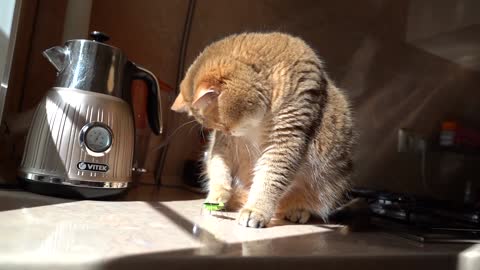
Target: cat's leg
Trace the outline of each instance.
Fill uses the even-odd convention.
[[[284,216],[284,218],[292,222],[297,223],[304,224],[308,222],[311,216],[311,215],[310,211],[300,208],[298,209],[291,209],[286,212]]]
[[[230,169],[225,160],[221,155],[215,155],[207,161],[207,172],[208,180],[208,193],[206,201],[212,203],[227,203],[231,196],[232,188],[232,178],[231,174]]]
[[[326,172],[321,170],[322,166],[327,163],[321,159],[320,155],[315,155],[313,159],[317,162],[311,162],[311,166],[319,166],[315,171],[310,168],[305,168],[306,172],[295,179],[294,185],[281,200],[277,212],[277,217],[286,219],[292,222],[299,223],[306,223],[310,217],[313,215],[327,221],[332,211],[339,207],[348,200],[347,192],[353,168],[349,151],[341,154],[331,163],[326,167],[330,169]]]
[[[254,170],[253,182],[247,202],[243,209],[239,213],[238,220],[239,224],[248,227],[265,227],[269,222],[276,210],[279,201],[290,187],[296,172],[300,165],[306,154],[312,130],[313,120],[316,114],[314,106],[310,107],[302,107],[298,104],[294,104],[288,106],[276,114],[272,121],[272,126],[266,143],[266,147],[256,164]]]
[[[316,188],[309,183],[308,182],[314,181],[308,176],[300,175],[297,176],[293,185],[281,199],[278,206],[276,216],[278,218],[285,219],[295,223],[299,223],[303,224],[309,221],[311,215],[317,211],[315,211],[319,204],[319,197]]]
[[[206,161],[206,174],[208,178],[207,186],[208,190],[208,194],[205,202],[214,203],[222,203],[226,204],[232,196],[232,180],[231,163],[229,159],[227,145],[225,141],[226,139],[216,132],[214,131],[211,138],[210,143],[207,160]]]
[[[310,218],[313,211],[311,209],[311,204],[315,203],[313,199],[309,199],[310,196],[309,191],[305,190],[297,189],[293,188],[282,198],[280,202],[278,207],[276,216],[279,218],[285,219],[295,223],[299,223],[303,224],[307,222]]]
[[[267,225],[275,212],[280,198],[282,198],[290,186],[294,175],[294,171],[298,168],[301,158],[305,153],[305,139],[292,138],[287,142],[282,142],[288,145],[289,149],[285,149],[286,145],[275,145],[275,143],[264,152],[257,163],[254,174],[253,180],[248,199],[244,207],[239,214],[238,221],[240,225],[259,228]]]
[[[310,158],[310,166],[307,166],[302,169],[303,173],[296,178],[294,184],[280,201],[277,211],[277,217],[285,219],[297,223],[306,223],[311,216],[320,217],[323,221],[327,221],[330,214],[338,207],[345,203],[348,198],[346,191],[349,189],[349,184],[353,168],[350,152],[346,149],[342,149],[348,152],[339,152],[338,157],[329,163],[321,157],[319,149],[316,149],[317,153]],[[328,171],[323,171],[323,168],[329,168]],[[313,149],[318,146],[314,144]]]

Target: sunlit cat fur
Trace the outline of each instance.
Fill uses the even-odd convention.
[[[306,223],[312,214],[325,218],[341,203],[343,195],[349,189],[349,179],[352,173],[352,150],[354,139],[352,115],[349,103],[342,91],[337,88],[327,75],[320,60],[312,49],[301,39],[282,33],[244,33],[227,37],[210,45],[201,53],[188,70],[180,86],[180,92],[171,109],[179,112],[186,112],[207,128],[213,128],[204,169],[208,179],[208,202],[223,202],[232,210],[239,209],[238,224],[249,227],[266,227],[274,215],[299,223]]]

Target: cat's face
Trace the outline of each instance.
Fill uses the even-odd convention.
[[[252,77],[244,70],[234,68],[229,72],[216,70],[205,72],[201,70],[196,74],[187,74],[180,87],[180,92],[171,108],[173,110],[177,112],[185,112],[192,116],[203,126],[210,129],[218,130],[228,135],[237,136],[244,136],[258,128],[261,123],[266,111],[265,105],[260,102],[259,94],[252,83],[247,79]]]

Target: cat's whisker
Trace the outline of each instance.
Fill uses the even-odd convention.
[[[203,140],[207,140],[206,139],[204,132],[204,129],[202,128],[200,129],[201,135]]]
[[[259,143],[253,143],[250,145],[254,148],[252,149],[255,150],[255,154],[257,154],[257,156],[260,152],[260,148],[258,144]]]
[[[190,135],[191,135],[191,134],[193,130],[194,129],[202,126],[197,122],[197,123],[190,128],[187,134]]]
[[[173,137],[179,130],[188,125],[192,123],[196,122],[196,120],[192,120],[185,123],[184,123],[178,127],[172,132],[168,135],[164,142],[157,146],[154,150],[158,150],[162,148],[166,145],[170,143]]]
[[[250,162],[252,160],[251,153],[249,148],[247,144],[245,142],[244,145],[247,151],[249,158]]]
[[[197,121],[195,120],[191,120],[183,124],[178,127],[177,128],[173,133],[172,131],[172,135],[174,133],[185,126],[189,124],[194,123]]]
[[[236,152],[236,157],[237,161],[240,161],[241,160],[241,156],[239,154],[239,148],[238,143],[235,144]]]

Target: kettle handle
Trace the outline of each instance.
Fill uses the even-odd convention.
[[[133,64],[135,70],[133,74],[133,79],[138,79],[143,80],[147,83],[148,89],[147,103],[147,107],[148,121],[151,129],[154,134],[159,135],[163,132],[162,110],[161,103],[161,99],[159,85],[158,81],[155,75],[150,71],[140,66]]]

